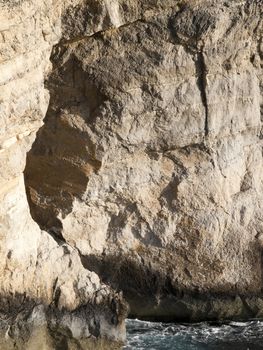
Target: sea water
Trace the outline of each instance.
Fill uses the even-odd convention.
[[[249,322],[210,323],[206,322],[194,324],[172,324],[149,322],[134,320],[127,320],[127,346],[123,349],[128,350],[216,350],[263,350],[263,321],[253,320]]]

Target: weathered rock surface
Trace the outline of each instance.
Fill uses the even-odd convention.
[[[122,290],[134,316],[167,319],[188,319],[247,317],[262,315],[262,238],[263,234],[262,109],[263,1],[206,1],[111,0],[78,1],[29,1],[4,2],[1,8],[0,76],[1,80],[0,176],[1,294],[10,298],[18,293],[45,304],[73,311],[84,305],[93,305],[97,293],[103,292],[97,303],[107,305],[100,332],[117,340],[123,340],[123,321],[125,306],[121,296],[112,290]],[[30,211],[26,199],[23,174],[23,168]]]
[[[0,4],[0,166],[0,263],[0,296],[1,330],[5,335],[6,345],[13,348],[15,342],[19,348],[30,349],[28,341],[33,341],[35,327],[30,327],[34,323],[39,328],[47,330],[56,339],[64,334],[70,334],[73,342],[91,341],[99,336],[105,340],[121,342],[125,339],[125,329],[124,320],[128,309],[121,295],[102,283],[98,275],[84,267],[77,249],[66,242],[57,241],[47,231],[41,230],[31,217],[26,196],[23,173],[26,162],[26,154],[30,150],[37,131],[42,125],[49,103],[49,92],[44,87],[44,81],[51,71],[50,55],[52,48],[61,38],[62,14],[66,9],[67,2],[35,1],[5,1]],[[25,331],[20,324],[25,323]],[[1,342],[1,350],[5,346]]]
[[[52,51],[53,70],[46,84],[52,96],[45,123],[28,157],[26,172],[26,182],[33,217],[42,227],[79,250],[86,267],[95,271],[108,283],[124,291],[133,315],[182,318],[203,318],[209,312],[194,312],[184,299],[205,299],[200,304],[211,310],[212,317],[242,316],[249,313],[242,300],[248,296],[261,294],[262,276],[260,235],[262,231],[262,115],[262,2],[208,1],[177,3],[167,1],[160,9],[157,4],[136,5],[137,10],[133,12],[131,3],[126,4],[130,22],[122,14],[123,6],[120,1],[113,25],[120,28],[107,30],[98,26],[100,32],[94,35],[81,24],[70,33],[71,19],[68,15],[63,20],[64,40]],[[234,311],[224,314],[223,307],[215,307],[210,299],[211,295],[227,306],[233,298]],[[76,10],[74,16],[82,20],[89,11],[87,7]],[[236,302],[237,295],[241,296],[240,303]]]

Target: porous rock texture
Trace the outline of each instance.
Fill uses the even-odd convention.
[[[1,44],[0,48],[1,106],[0,176],[1,294],[12,304],[17,295],[31,302],[39,301],[48,324],[67,325],[76,340],[90,334],[123,341],[126,306],[119,291],[123,291],[133,316],[169,320],[189,320],[258,317],[263,315],[262,283],[263,207],[262,110],[263,0],[184,0],[84,0],[47,0],[3,1],[0,14]],[[82,334],[73,334],[73,322],[60,321],[68,317],[85,321]],[[82,308],[85,316],[78,316]]]

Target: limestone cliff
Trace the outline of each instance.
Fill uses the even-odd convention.
[[[37,338],[46,343],[53,349],[54,344],[75,349],[75,343],[86,344],[99,336],[116,341],[123,341],[125,337],[124,321],[127,307],[121,295],[102,283],[97,275],[83,267],[80,256],[76,248],[66,243],[57,242],[49,232],[42,230],[31,218],[25,190],[23,173],[26,162],[26,154],[31,149],[36,133],[43,123],[49,103],[49,92],[44,86],[45,79],[49,76],[52,66],[49,60],[52,48],[61,39],[62,15],[66,9],[66,2],[29,0],[27,1],[3,1],[0,10],[0,168],[0,198],[1,202],[0,213],[0,296],[1,327],[0,345],[1,349],[8,345],[12,346],[14,340],[19,348],[36,349],[43,345],[36,345],[32,331],[37,328]]]
[[[0,176],[1,294],[12,306],[17,297],[61,312],[55,323],[69,328],[75,339],[91,335],[120,340],[124,338],[123,320],[126,314],[126,305],[119,291],[123,291],[132,315],[149,318],[189,320],[263,316],[262,281],[263,204],[262,113],[263,4],[261,0],[201,0],[197,1],[153,0],[82,0],[53,1],[25,0],[0,2],[0,114]],[[73,322],[82,321],[83,334],[75,334]],[[44,311],[48,323],[55,322],[49,312]],[[77,314],[83,307],[86,317]],[[62,321],[71,316],[75,321]]]

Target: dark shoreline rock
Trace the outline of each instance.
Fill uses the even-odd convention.
[[[234,290],[226,290],[216,291],[202,290],[201,287],[191,290],[184,286],[179,287],[164,270],[155,270],[146,265],[137,265],[135,260],[122,256],[107,256],[102,259],[94,256],[82,258],[83,265],[87,266],[101,276],[102,280],[116,290],[122,290],[125,299],[128,301],[130,310],[129,317],[152,321],[175,322],[188,322],[234,320],[263,319],[263,294],[254,292],[241,294]]]
[[[257,296],[253,297],[249,296],[226,296],[204,295],[199,297],[194,295],[189,294],[181,298],[177,298],[170,295],[165,299],[161,300],[159,305],[156,307],[142,307],[138,309],[134,302],[134,307],[129,317],[148,321],[169,322],[184,322],[191,323],[207,321],[212,321],[221,322],[233,320],[234,321],[246,321],[252,319],[263,320],[263,296]]]
[[[19,350],[28,349],[37,350],[33,346],[51,346],[50,349],[62,350],[69,349],[120,349],[125,342],[126,335],[124,322],[120,315],[120,309],[113,317],[113,310],[108,308],[108,305],[84,305],[73,311],[63,310],[59,310],[54,306],[47,306],[31,300],[25,300],[24,296],[16,296],[15,298],[7,300],[1,298],[0,317],[0,344],[1,350],[4,349],[14,348]],[[126,314],[122,315],[125,319]]]

